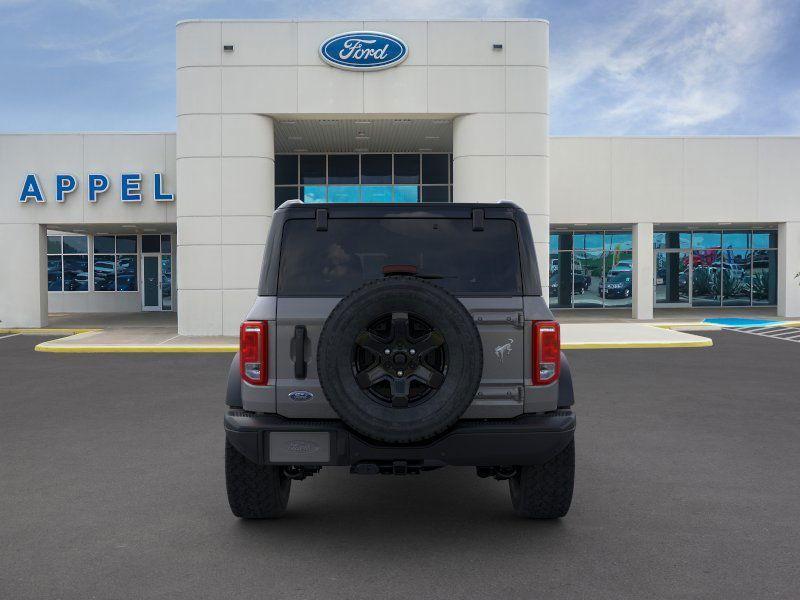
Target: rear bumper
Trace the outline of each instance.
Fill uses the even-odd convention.
[[[450,465],[478,466],[534,465],[546,462],[562,450],[573,438],[576,422],[575,414],[569,409],[543,415],[525,415],[509,420],[460,420],[453,428],[431,440],[416,444],[388,444],[367,439],[347,428],[340,421],[289,419],[274,415],[232,409],[226,412],[224,422],[227,439],[239,451],[254,463],[315,466],[388,465],[398,461],[422,468]]]

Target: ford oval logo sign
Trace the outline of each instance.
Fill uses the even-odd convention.
[[[300,390],[296,390],[298,391],[293,391],[288,394],[289,398],[294,401],[307,401],[313,399],[313,393],[308,391]]]
[[[378,70],[395,66],[406,59],[408,52],[408,47],[402,40],[395,36],[384,33],[369,31],[358,31],[339,34],[324,41],[320,47],[320,54],[323,60],[334,67],[353,70]]]

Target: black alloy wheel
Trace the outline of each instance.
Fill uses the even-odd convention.
[[[407,408],[425,401],[443,384],[447,370],[447,348],[443,334],[417,315],[404,312],[395,312],[381,316],[356,336],[352,361],[353,373],[360,388],[368,391],[376,401],[398,408]]]

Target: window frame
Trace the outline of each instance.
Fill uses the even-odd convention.
[[[75,293],[79,294],[86,293],[93,291],[94,286],[93,269],[93,261],[89,262],[89,257],[93,255],[92,248],[89,242],[90,235],[86,234],[58,233],[47,233],[48,243],[50,238],[58,237],[61,251],[60,253],[51,253],[47,247],[46,260],[49,263],[51,257],[59,257],[60,261],[60,283],[61,281],[60,290],[49,290],[49,264],[48,267],[48,293]],[[86,257],[87,265],[87,290],[65,290],[65,277],[64,256],[75,257]],[[64,237],[81,237],[86,238],[86,253],[64,253]]]
[[[423,188],[445,188],[447,192],[445,203],[453,203],[453,157],[452,152],[415,152],[401,151],[399,152],[339,152],[319,153],[315,152],[301,153],[280,153],[276,156],[295,158],[296,178],[297,183],[291,184],[277,184],[273,186],[275,191],[274,208],[277,209],[282,203],[294,198],[298,198],[309,203],[315,202],[305,200],[305,187],[324,188],[324,199],[316,202],[330,202],[330,188],[353,186],[361,188],[365,186],[391,186],[391,200],[385,203],[413,204],[410,202],[397,200],[396,186],[412,186],[417,188],[417,199],[415,203],[423,203]],[[389,183],[381,184],[364,183],[362,157],[368,154],[387,154],[391,156],[391,177]],[[330,156],[358,156],[358,174],[357,183],[330,183]],[[422,169],[423,157],[429,155],[446,156],[448,164],[446,183],[423,183]],[[300,176],[302,156],[325,156],[325,182],[304,184]],[[418,180],[417,184],[398,183],[395,166],[395,159],[397,155],[415,156],[418,164]],[[285,194],[290,197],[278,203],[279,190],[294,190],[294,192],[284,192],[279,195]],[[361,192],[359,192],[359,202],[363,202]]]

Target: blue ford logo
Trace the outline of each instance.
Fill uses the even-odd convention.
[[[288,394],[289,398],[294,401],[307,401],[313,399],[313,393],[308,391],[300,390],[296,390],[298,391],[293,391]]]
[[[334,67],[353,70],[378,70],[394,66],[402,62],[406,58],[408,51],[407,45],[401,39],[389,34],[369,31],[346,32],[330,38],[323,42],[320,47],[320,54],[323,60]]]

